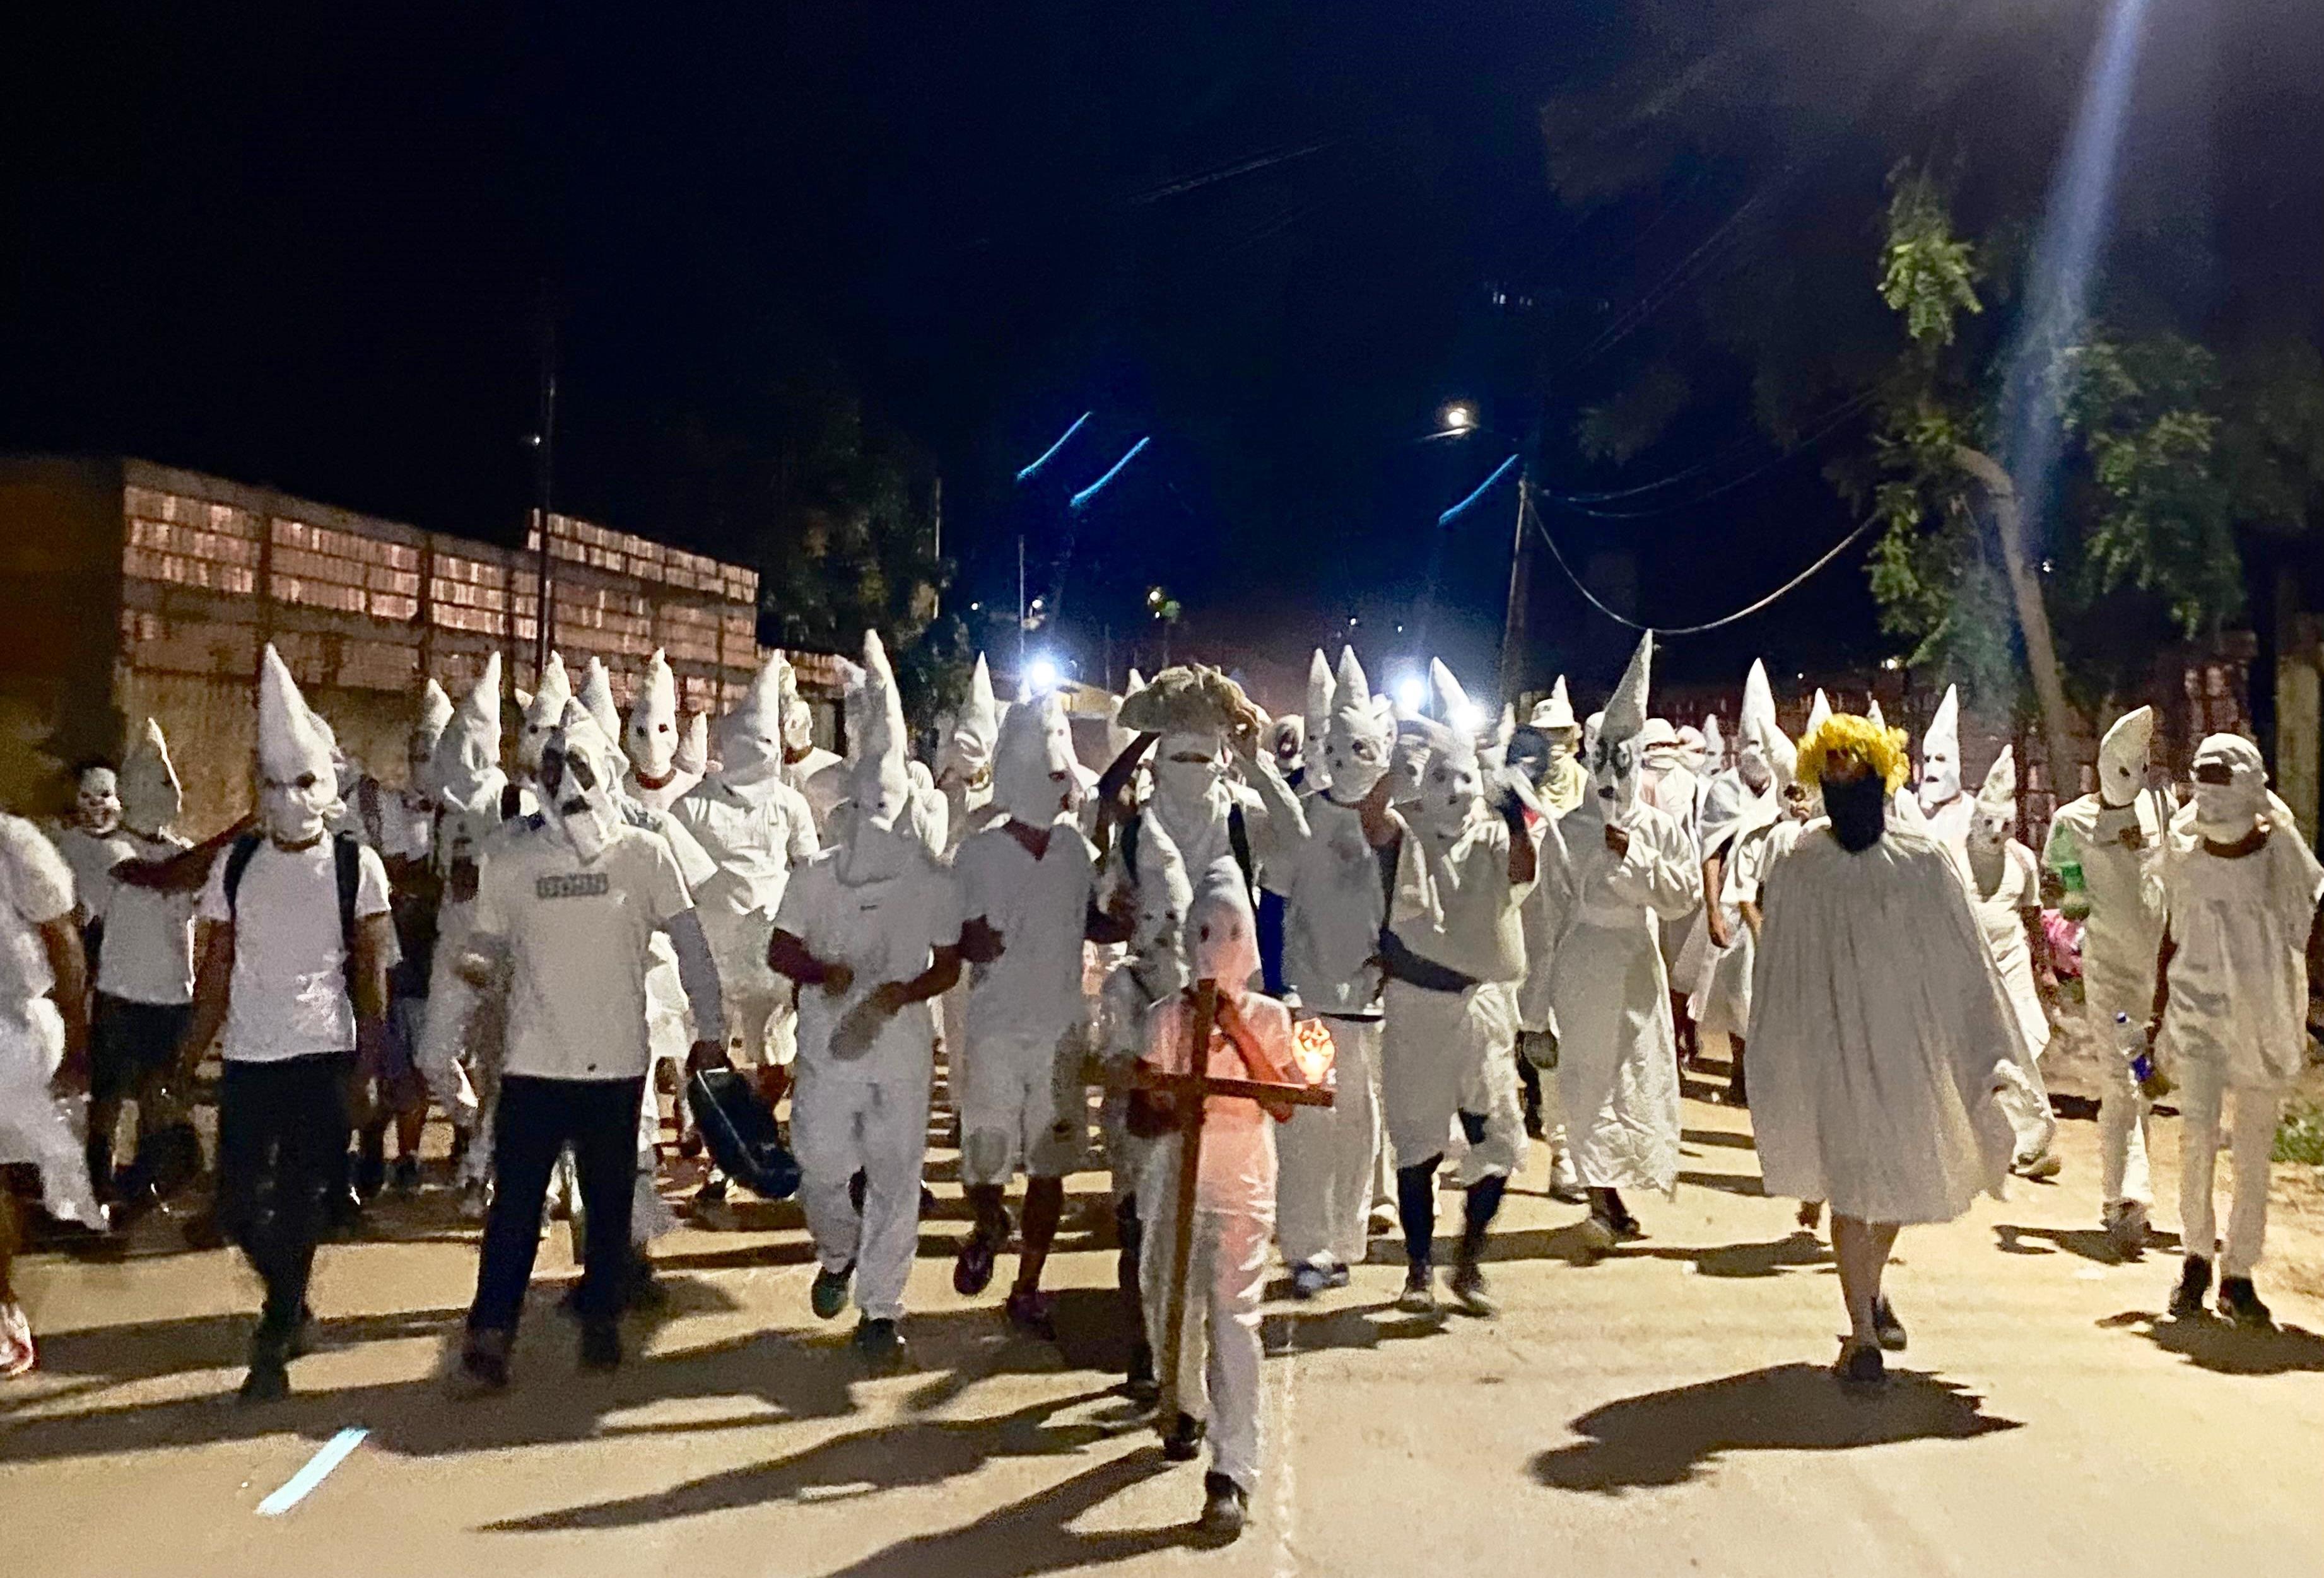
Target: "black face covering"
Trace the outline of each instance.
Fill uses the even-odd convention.
[[[1878,841],[1884,829],[1887,794],[1882,779],[1868,776],[1849,782],[1825,782],[1822,787],[1824,807],[1836,838],[1849,853],[1858,853]]]

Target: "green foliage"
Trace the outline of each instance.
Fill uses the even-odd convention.
[[[1955,319],[1962,313],[1977,315],[1984,310],[1976,290],[1979,271],[1972,245],[1953,236],[1946,194],[1925,171],[1901,164],[1891,173],[1886,239],[1882,251],[1879,294],[1890,309],[1903,315],[1909,337],[1918,345],[1951,346],[1956,337]]]

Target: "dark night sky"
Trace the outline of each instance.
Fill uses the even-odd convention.
[[[1490,439],[1415,445],[1446,396],[1480,395],[1496,424],[1523,428],[1531,363],[1582,345],[1730,208],[1738,193],[1707,180],[1654,216],[1622,207],[1582,221],[1551,199],[1536,114],[1545,97],[1602,68],[1610,7],[1593,3],[1416,7],[1366,4],[1159,8],[1078,5],[669,9],[470,6],[385,19],[343,8],[154,10],[134,23],[82,18],[13,52],[0,268],[0,448],[121,449],[472,534],[510,539],[526,506],[535,318],[549,280],[562,328],[559,506],[684,539],[688,523],[636,519],[658,452],[647,437],[683,414],[738,421],[770,380],[818,360],[849,367],[877,418],[911,435],[940,465],[965,599],[1014,599],[1014,532],[1034,531],[1037,589],[1056,541],[1056,499],[1009,478],[1084,409],[1099,414],[1056,466],[1061,486],[1089,481],[1140,434],[1154,446],[1082,522],[1066,608],[1086,635],[1159,578],[1185,596],[1196,631],[1297,651],[1359,613],[1377,666],[1381,626],[1416,621],[1434,568],[1434,646],[1488,678],[1508,542],[1506,492],[1432,549],[1432,520],[1499,461]],[[1622,522],[1552,518],[1563,538],[1639,552],[1649,569],[1644,612],[1667,623],[1726,611],[1803,566],[1849,524],[1806,455],[1700,509]],[[1721,673],[1763,645],[1802,661],[1878,650],[1860,571],[1843,561],[1769,620],[1673,657]],[[1769,455],[1739,398],[1627,472],[1556,478],[1563,487],[1618,487],[1720,452],[1732,476]],[[1589,668],[1627,643],[1587,613],[1540,558],[1534,617],[1541,640]]]

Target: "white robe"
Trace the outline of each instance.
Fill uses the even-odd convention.
[[[1876,845],[1850,855],[1819,821],[1767,874],[1749,1035],[1753,1127],[1768,1195],[1829,1202],[1836,1213],[1887,1224],[1950,1221],[1964,1213],[1979,1189],[1999,1190],[2012,1154],[2012,1133],[1995,1099],[2019,1036],[1952,861],[1928,837],[1893,826]]]
[[[1542,874],[1552,946],[1549,992],[1560,1038],[1558,1077],[1569,1130],[1569,1153],[1583,1186],[1674,1191],[1679,1167],[1680,1092],[1668,983],[1659,941],[1662,926],[1686,916],[1701,901],[1702,880],[1693,835],[1674,818],[1641,801],[1624,820],[1630,847],[1618,861],[1604,844],[1604,821],[1594,798],[1554,825],[1544,841]]]

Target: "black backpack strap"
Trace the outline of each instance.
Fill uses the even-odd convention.
[[[1140,827],[1142,824],[1142,814],[1133,814],[1121,824],[1120,844],[1124,866],[1134,887],[1138,878],[1138,851]]]
[[[1252,899],[1255,906],[1259,885],[1257,881],[1255,863],[1248,834],[1243,807],[1239,803],[1229,809],[1228,830],[1231,846],[1246,887],[1246,897]]]
[[[349,988],[351,1004],[355,1000],[357,920],[355,912],[361,881],[362,841],[353,833],[340,832],[334,836],[334,874],[344,953],[344,967]]]
[[[262,835],[247,833],[237,837],[229,848],[222,877],[222,884],[231,921],[237,917],[238,890],[248,866],[263,842]]]

